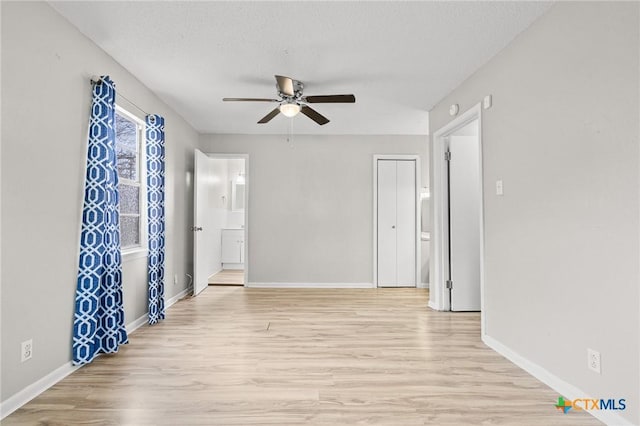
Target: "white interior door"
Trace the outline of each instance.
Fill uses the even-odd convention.
[[[417,239],[416,228],[416,160],[377,160],[377,286],[382,287],[416,287],[416,244]]]
[[[397,272],[396,285],[402,287],[416,287],[416,281],[416,181],[416,162],[413,160],[405,160],[401,161],[397,161],[396,198],[396,254]]]
[[[208,252],[206,244],[206,239],[209,231],[202,225],[206,222],[205,218],[208,194],[207,187],[208,163],[209,157],[197,149],[195,150],[194,171],[194,265],[193,296],[195,296],[205,289],[208,285],[208,276],[206,256]]]
[[[451,153],[451,159],[449,163],[449,203],[450,225],[450,278],[452,282],[451,295],[451,311],[479,311],[481,307],[480,298],[480,270],[481,200],[479,152],[478,136],[451,136],[449,140],[449,149]]]
[[[377,160],[377,215],[378,220],[377,227],[377,270],[378,286],[383,287],[395,287],[397,280],[396,243],[396,193],[397,165],[395,160]]]

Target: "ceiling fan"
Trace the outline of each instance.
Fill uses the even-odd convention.
[[[293,117],[299,113],[302,113],[320,125],[326,124],[331,121],[306,104],[321,103],[355,103],[355,98],[354,94],[333,95],[303,96],[303,90],[304,86],[302,82],[288,77],[276,75],[276,86],[279,99],[251,98],[223,98],[223,101],[264,102],[278,102],[279,106],[274,109],[259,121],[258,124],[264,124],[269,122],[280,113],[288,117]]]

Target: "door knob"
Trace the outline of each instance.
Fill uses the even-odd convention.
[[[192,231],[202,231],[203,229],[202,227],[194,226],[192,227]]]
[[[397,227],[394,225],[393,224],[392,229],[395,229]]]

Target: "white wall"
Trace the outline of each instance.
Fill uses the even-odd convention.
[[[638,141],[639,95],[639,3],[587,3],[559,2],[516,40],[438,104],[430,113],[431,134],[451,120],[448,114],[449,105],[459,103],[462,112],[492,93],[495,106],[483,113],[484,170],[486,332],[490,339],[583,392],[586,398],[627,398],[628,410],[617,413],[636,424],[640,424],[639,359],[639,156]],[[595,374],[587,369],[587,347],[601,351],[602,375]],[[495,196],[495,180],[504,180],[504,197]]]
[[[421,239],[421,285],[428,287],[430,280],[429,267],[430,269],[430,259],[431,247],[430,240],[425,240]],[[420,204],[421,214],[420,212],[421,220],[421,232],[431,235],[431,198],[430,197],[421,199]],[[427,172],[429,168],[427,164],[426,168]],[[428,188],[430,193],[433,189]]]
[[[249,168],[250,189],[248,227],[249,283],[372,283],[373,223],[373,180],[372,159],[374,154],[419,154],[423,165],[427,164],[427,137],[413,136],[319,136],[295,135],[292,144],[286,143],[286,136],[272,135],[201,135],[199,149],[209,153],[249,153]],[[423,186],[428,186],[426,168],[422,168]]]
[[[204,236],[206,237],[201,248],[205,253],[203,257],[207,263],[206,272],[207,277],[219,272],[222,268],[221,255],[221,242],[222,230],[226,225],[228,213],[228,206],[230,202],[228,166],[227,160],[219,159],[209,159],[206,164],[207,186],[207,191],[203,191],[205,199],[197,201],[204,203],[206,213],[203,218],[204,222],[197,224],[204,228]]]
[[[2,2],[2,229],[1,398],[3,402],[30,384],[70,362],[78,254],[88,124],[91,96],[90,75],[109,74],[117,84],[117,91],[150,113],[159,113],[166,118],[166,212],[167,218],[166,297],[170,298],[187,288],[186,274],[191,272],[192,234],[187,230],[192,221],[192,189],[190,185],[197,134],[188,124],[110,57],[87,39],[45,3],[25,2]],[[146,313],[146,257],[128,262],[123,267],[126,322],[130,322]],[[33,359],[20,364],[20,342],[33,338]],[[120,97],[118,103],[133,113],[143,115]],[[173,284],[174,273],[179,277],[178,285]]]
[[[245,215],[243,211],[233,211],[232,206],[232,181],[237,177],[239,173],[245,174],[245,159],[227,159],[228,181],[228,198],[229,202],[227,207],[227,215],[226,228],[240,228],[244,226]]]

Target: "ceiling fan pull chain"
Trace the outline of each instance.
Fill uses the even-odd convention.
[[[289,125],[289,129],[287,137],[287,142],[289,143],[289,147],[292,149],[294,148],[293,143],[293,125],[294,119],[292,118],[289,119],[290,124]]]

